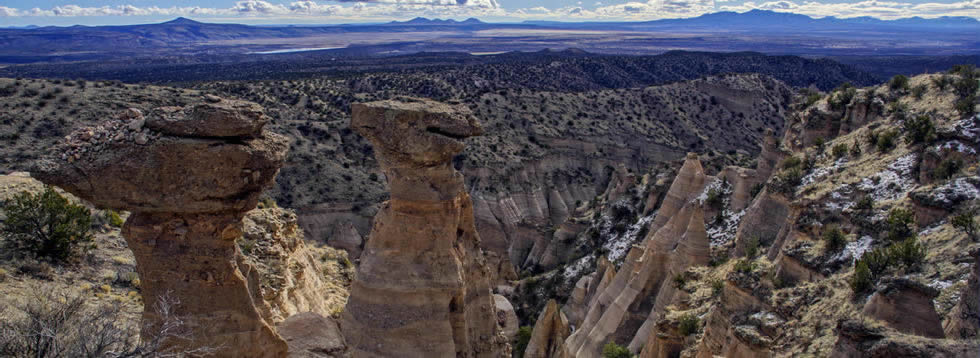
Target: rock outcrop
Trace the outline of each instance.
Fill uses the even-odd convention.
[[[354,273],[345,251],[329,247],[314,247],[305,243],[302,231],[298,228],[296,215],[290,210],[273,206],[249,211],[244,218],[244,231],[239,245],[244,255],[244,265],[240,268],[250,284],[250,292],[259,297],[255,302],[264,318],[270,323],[279,324],[289,317],[302,312],[311,312],[326,317],[339,313],[346,302],[349,278]]]
[[[148,119],[135,109],[93,128],[80,130],[69,136],[58,152],[61,156],[40,161],[36,176],[45,183],[58,186],[98,206],[133,212],[123,227],[123,235],[136,258],[146,308],[143,315],[145,326],[152,327],[159,322],[153,305],[168,295],[179,303],[175,312],[192,332],[192,340],[168,343],[184,346],[217,348],[219,356],[277,357],[286,353],[287,346],[258,308],[260,297],[249,280],[249,265],[245,263],[234,241],[243,234],[242,216],[256,206],[260,193],[270,185],[285,159],[288,143],[287,138],[261,130],[267,119],[255,105],[212,98],[189,109],[154,110]]]
[[[628,345],[631,351],[638,352],[646,342],[665,309],[676,297],[677,289],[669,278],[681,273],[689,267],[707,264],[710,258],[710,246],[706,233],[702,203],[695,199],[704,189],[706,177],[697,155],[690,153],[666,196],[657,217],[651,224],[651,233],[642,244],[631,249],[622,266],[608,285],[600,292],[595,293],[596,297],[588,309],[579,328],[565,341],[568,355],[578,357],[597,357],[603,345],[610,341]]]
[[[945,335],[949,338],[972,339],[977,339],[980,335],[980,250],[975,250],[970,254],[975,259],[972,272],[969,278],[966,286],[961,293],[959,302],[950,313],[949,318],[944,326]]]
[[[351,127],[374,144],[376,157],[388,181],[390,200],[382,204],[360,258],[360,263],[342,319],[342,331],[355,357],[495,357],[508,354],[509,346],[499,327],[490,285],[491,277],[479,245],[479,237],[475,228],[472,202],[464,187],[463,176],[452,167],[452,157],[463,150],[465,138],[481,134],[482,128],[465,107],[418,99],[402,98],[395,100],[353,104]]]
[[[933,303],[933,299],[940,293],[936,290],[923,284],[903,278],[886,279],[880,284],[880,288],[873,294],[864,307],[863,314],[884,322],[889,326],[903,333],[912,334],[933,338],[943,338],[944,334],[939,316]]]
[[[552,299],[547,304],[545,308],[539,316],[532,331],[532,335],[523,356],[529,358],[562,358],[570,356],[566,353],[564,342],[570,333],[570,329],[567,319],[558,307],[557,302]]]

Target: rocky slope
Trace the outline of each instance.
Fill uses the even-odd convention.
[[[980,145],[980,117],[970,114],[976,107],[976,73],[969,67],[946,74],[924,75],[875,87],[859,89],[843,86],[832,92],[801,98],[788,114],[788,129],[781,140],[764,140],[762,155],[754,169],[731,167],[716,171],[702,169],[690,155],[649,217],[638,220],[647,234],[632,234],[635,244],[623,258],[610,261],[592,258],[519,282],[515,294],[536,297],[566,290],[572,292],[561,308],[573,329],[569,334],[547,329],[550,341],[564,341],[563,347],[545,356],[597,357],[610,341],[644,357],[883,356],[971,356],[980,353],[973,339],[979,319],[974,313],[977,241],[976,210],[980,196],[976,151]],[[627,187],[654,191],[645,179],[628,181]],[[645,211],[639,200],[626,200],[634,211]],[[615,214],[614,205],[597,208]],[[559,288],[540,289],[540,281]],[[607,254],[622,258],[622,249]]]
[[[539,261],[529,254],[536,244],[541,251],[552,238],[553,228],[565,225],[564,236],[576,231],[575,225],[565,223],[577,207],[605,191],[616,170],[639,173],[683,156],[688,150],[705,150],[704,159],[716,167],[750,159],[756,152],[765,127],[780,130],[791,91],[782,83],[760,75],[728,75],[638,89],[605,90],[577,93],[537,91],[519,88],[477,93],[462,99],[484,123],[488,134],[475,140],[454,163],[465,173],[477,213],[477,225],[499,274],[510,277],[509,271],[535,270]],[[418,94],[422,87],[393,87],[377,92],[360,92],[343,80],[320,79],[199,84],[202,91],[106,82],[22,80],[0,79],[0,102],[10,115],[0,122],[4,154],[0,164],[7,170],[23,170],[38,154],[37,147],[51,145],[74,128],[93,124],[126,108],[138,108],[145,112],[161,106],[183,106],[194,102],[207,91],[245,98],[263,105],[271,119],[266,128],[292,138],[288,158],[271,193],[281,205],[297,209],[300,224],[310,237],[349,251],[355,262],[380,202],[385,199],[384,180],[367,142],[348,128],[348,105],[353,101],[384,98],[401,93]]]

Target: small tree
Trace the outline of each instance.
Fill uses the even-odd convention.
[[[909,80],[907,76],[899,74],[892,77],[889,82],[888,85],[891,90],[904,90],[908,88]]]
[[[828,251],[833,252],[837,252],[844,248],[847,243],[846,237],[839,227],[835,225],[833,225],[827,228],[823,233],[823,238],[826,243],[826,247]]]
[[[976,240],[978,236],[978,232],[980,229],[974,219],[975,212],[971,211],[969,212],[962,213],[953,217],[952,221],[952,225],[956,228],[962,231],[968,235],[972,239]]]
[[[874,286],[874,279],[870,269],[864,260],[860,260],[856,263],[854,275],[851,277],[850,284],[852,291],[856,294],[864,293],[868,291]]]
[[[26,191],[16,195],[10,202],[6,203],[3,209],[7,217],[0,229],[0,234],[4,238],[6,245],[14,251],[24,252],[42,258],[47,258],[57,262],[67,261],[80,250],[87,250],[93,239],[88,231],[92,222],[90,210],[81,205],[73,204],[50,187],[46,187],[42,193],[34,194]]]
[[[899,241],[916,236],[915,219],[914,214],[912,211],[900,208],[895,208],[890,211],[886,220],[886,238],[890,241],[894,242]]]
[[[905,121],[903,126],[906,132],[905,138],[907,143],[911,144],[926,143],[932,142],[937,136],[935,126],[932,120],[928,116],[920,115]]]
[[[523,326],[519,328],[519,329],[515,338],[514,351],[514,357],[523,357],[525,351],[530,340],[532,336],[532,327],[528,326]]]
[[[698,317],[693,314],[689,313],[680,317],[679,324],[679,333],[683,336],[688,336],[697,333],[700,329],[700,321]]]

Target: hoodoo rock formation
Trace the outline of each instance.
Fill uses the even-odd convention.
[[[58,186],[98,206],[132,212],[123,229],[123,235],[136,258],[146,308],[143,314],[144,323],[150,327],[159,323],[153,304],[168,296],[180,303],[175,310],[192,333],[191,340],[169,343],[189,349],[204,347],[215,348],[219,357],[276,357],[286,354],[287,345],[260,312],[255,301],[260,298],[247,274],[252,271],[235,244],[243,232],[243,215],[256,206],[261,192],[270,185],[284,161],[288,146],[287,138],[261,130],[268,119],[255,104],[209,97],[206,102],[186,108],[163,108],[155,110],[145,117],[138,110],[131,110],[94,128],[77,131],[68,137],[58,152],[60,156],[43,160],[38,164],[37,177],[43,182]]]
[[[472,202],[464,187],[463,176],[452,167],[452,157],[463,150],[465,138],[482,134],[482,128],[465,107],[418,99],[403,99],[356,104],[352,105],[352,127],[374,145],[376,157],[388,180],[390,200],[384,203],[375,218],[373,228],[360,257],[360,263],[342,319],[342,331],[356,357],[496,357],[508,354],[509,346],[499,326],[490,284],[491,275],[481,251],[475,227]]]

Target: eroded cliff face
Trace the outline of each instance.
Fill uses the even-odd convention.
[[[801,99],[788,116],[788,130],[780,140],[771,132],[765,139],[755,168],[732,166],[699,172],[689,158],[677,173],[667,193],[655,196],[646,174],[622,181],[652,195],[642,195],[657,206],[651,211],[636,205],[649,234],[609,271],[603,259],[581,260],[551,276],[541,275],[549,286],[574,277],[572,284],[558,286],[571,292],[561,310],[566,313],[573,331],[565,341],[565,354],[596,358],[605,344],[616,343],[643,357],[756,357],[805,355],[847,357],[882,356],[973,356],[980,347],[973,342],[980,320],[976,314],[976,211],[980,190],[975,153],[980,147],[980,117],[951,110],[960,93],[935,85],[942,74],[909,79],[922,95],[886,86],[858,89],[844,87],[807,104]],[[598,200],[622,192],[616,184],[609,184]],[[598,239],[617,240],[615,230],[600,230]],[[594,222],[606,220],[604,211],[587,224],[586,235],[593,232]],[[636,196],[625,195],[627,206],[634,205]],[[518,287],[518,292],[531,281],[525,278]],[[967,75],[953,74],[954,82]]]
[[[403,98],[398,100],[353,104],[352,127],[374,144],[375,153],[388,181],[390,200],[382,204],[363,252],[348,302],[342,315],[342,330],[356,357],[418,356],[423,357],[496,357],[509,354],[509,345],[499,325],[490,285],[491,275],[480,246],[480,238],[476,231],[472,202],[464,186],[462,175],[452,167],[451,158],[463,149],[463,139],[481,134],[483,128],[465,107],[418,99]]]
[[[67,137],[56,156],[43,161],[38,166],[37,177],[43,182],[58,186],[98,206],[131,211],[122,232],[135,256],[142,283],[142,294],[147,306],[142,317],[149,333],[158,322],[153,305],[166,297],[179,303],[175,313],[183,318],[192,339],[168,342],[191,350],[203,347],[215,349],[218,356],[276,357],[286,354],[287,345],[260,311],[259,295],[251,290],[246,274],[251,271],[234,242],[244,233],[242,219],[246,212],[256,206],[261,191],[269,186],[285,159],[288,142],[285,138],[261,130],[267,119],[254,104],[207,97],[204,102],[189,108],[163,108],[145,116],[137,110],[131,110],[94,128],[81,130]]]

